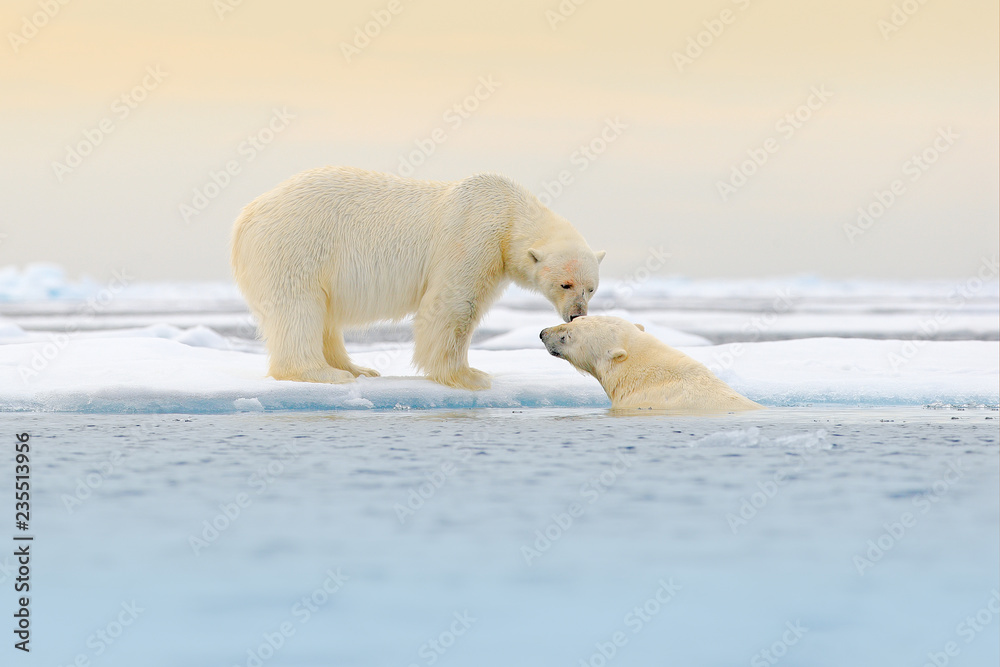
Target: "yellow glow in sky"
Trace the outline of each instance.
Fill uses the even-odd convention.
[[[296,171],[323,164],[350,164],[392,172],[411,166],[417,178],[456,179],[478,171],[502,171],[539,194],[550,194],[564,171],[570,178],[550,206],[574,222],[595,246],[608,248],[604,271],[625,275],[653,248],[665,246],[674,260],[664,271],[704,277],[809,272],[832,276],[959,277],[975,270],[985,248],[997,248],[998,11],[996,2],[727,0],[708,2],[532,1],[474,3],[445,0],[379,0],[371,2],[188,0],[125,3],[111,0],[7,0],[1,10],[0,97],[3,199],[1,265],[48,260],[99,276],[126,265],[142,278],[227,278],[227,234],[241,206]],[[858,237],[844,230],[898,179],[903,187],[890,208]],[[957,138],[914,180],[904,167],[949,130]],[[623,129],[592,158],[581,158],[610,122]],[[254,139],[268,128],[277,113],[288,121],[250,156]],[[204,191],[232,161],[239,168],[213,198]],[[743,164],[763,149],[768,158],[749,174]],[[207,203],[194,217],[180,214],[197,200]]]

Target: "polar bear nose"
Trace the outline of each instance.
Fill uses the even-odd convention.
[[[569,308],[565,318],[567,322],[570,322],[578,317],[585,316],[587,313],[587,302],[582,300],[574,303]]]

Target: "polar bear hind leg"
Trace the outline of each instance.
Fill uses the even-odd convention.
[[[347,370],[335,368],[328,364],[323,354],[324,342],[325,307],[307,294],[300,294],[284,303],[281,308],[270,308],[258,315],[270,356],[269,375],[275,379],[327,383],[343,383],[353,381],[356,376]]]
[[[335,316],[328,307],[326,317],[323,338],[323,354],[327,364],[333,368],[347,371],[354,377],[363,375],[369,377],[376,377],[380,375],[376,370],[355,365],[350,359],[345,346],[342,332],[336,323]]]

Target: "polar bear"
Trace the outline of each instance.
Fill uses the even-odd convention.
[[[594,376],[602,385],[615,408],[633,409],[652,408],[683,412],[715,412],[762,409],[760,405],[740,395],[710,372],[707,367],[645,332],[642,326],[617,317],[590,316],[577,318],[568,323],[541,330],[540,337],[551,355],[565,359],[578,369]]]
[[[571,224],[551,211],[523,187],[500,175],[480,174],[453,183],[419,180],[348,167],[325,167],[299,173],[247,205],[235,222],[232,241],[232,264],[236,281],[258,321],[270,355],[269,375],[277,379],[336,383],[352,381],[359,375],[376,376],[378,372],[352,364],[341,336],[345,328],[383,320],[399,320],[414,312],[415,363],[430,379],[455,388],[482,389],[490,387],[489,375],[469,366],[467,358],[471,335],[480,319],[510,281],[546,296],[566,322],[587,313],[588,302],[597,288],[603,251],[595,253]]]

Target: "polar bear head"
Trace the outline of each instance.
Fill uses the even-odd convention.
[[[599,280],[599,264],[605,255],[604,251],[594,252],[584,244],[574,244],[569,247],[564,247],[557,244],[549,244],[545,246],[528,249],[532,265],[534,287],[544,295],[554,306],[564,321],[569,322],[576,318],[587,314],[588,304],[598,286]]]
[[[760,405],[739,394],[715,376],[702,363],[646,334],[642,326],[617,317],[590,316],[576,318],[570,322],[542,330],[540,336],[550,354],[565,359],[579,370],[590,374],[598,380],[611,400],[613,409],[661,409],[693,414],[762,409]]]
[[[592,375],[600,380],[607,375],[614,366],[628,359],[630,349],[634,349],[636,340],[649,334],[644,334],[644,326],[616,317],[603,316],[577,317],[570,322],[541,330],[540,337],[550,354],[566,360],[575,367]]]

